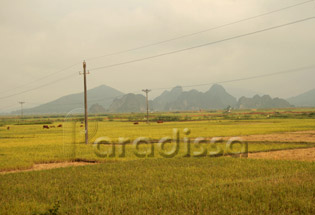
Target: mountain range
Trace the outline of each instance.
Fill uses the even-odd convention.
[[[279,108],[283,108],[292,107],[292,105],[300,107],[315,107],[315,89],[295,97],[290,98],[286,100],[278,98],[272,98],[268,95],[261,96],[256,95],[251,98],[244,97],[237,99],[226,91],[222,85],[214,84],[207,92],[201,92],[196,90],[184,91],[181,86],[177,86],[170,90],[171,91],[166,90],[159,96],[154,99],[149,101],[150,111],[182,111],[186,110],[215,109],[224,109],[228,107],[233,107],[239,109]],[[131,93],[125,94],[115,89],[105,85],[101,85],[101,86],[88,90],[88,105],[90,113],[100,113],[109,112],[113,113],[134,112],[142,112],[146,111],[146,99],[144,95]],[[83,93],[78,93],[65,96],[45,104],[33,108],[25,109],[23,113],[30,114],[57,114],[66,113],[77,108],[83,108]],[[19,114],[19,111],[15,111],[11,114]]]
[[[261,96],[257,95],[256,95],[252,98],[241,97],[238,101],[236,108],[241,109],[257,109],[276,108],[288,108],[293,106],[290,103],[283,99],[277,98],[272,98],[268,95]]]
[[[84,97],[83,92],[81,93],[71,94],[42,105],[27,109],[23,109],[25,114],[45,114],[47,113],[52,114],[67,113],[74,109],[79,108],[83,108],[83,101]],[[111,104],[115,98],[119,96],[123,96],[123,93],[113,88],[109,87],[105,85],[101,85],[101,86],[91,89],[87,91],[88,97],[88,107],[90,108],[92,105],[97,103],[106,109],[108,109]],[[19,114],[19,111],[15,111],[11,114]]]
[[[160,96],[153,100],[153,109],[160,111],[168,111],[189,110],[212,109],[222,109],[228,106],[234,106],[237,102],[235,97],[226,92],[224,88],[220,85],[215,84],[207,91],[203,93],[196,90],[183,91],[182,87],[174,87],[171,91],[167,91],[163,92]]]
[[[120,112],[118,113],[127,112],[144,112],[146,109],[146,99],[144,95],[130,93],[125,95],[120,98],[115,99],[108,109],[109,112]]]
[[[315,89],[314,89],[294,97],[292,97],[286,100],[289,102],[293,105],[300,107],[315,107]]]

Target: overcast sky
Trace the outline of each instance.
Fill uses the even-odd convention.
[[[1,74],[0,97],[10,97],[0,100],[0,112],[18,108],[17,101],[26,101],[26,108],[49,101],[71,93],[81,92],[83,88],[83,78],[77,73],[82,70],[82,61],[87,58],[87,68],[90,69],[159,54],[198,45],[239,35],[313,16],[315,15],[315,1],[307,4],[273,14],[212,31],[135,51],[113,56],[89,59],[125,50],[200,31],[302,2],[302,0],[172,0],[23,0],[0,0],[0,44]],[[165,88],[180,85],[193,85],[216,82],[266,74],[315,64],[315,19],[305,22],[245,37],[166,56],[111,68],[92,71],[88,78],[88,88],[90,89],[102,84],[110,86],[124,92],[134,92],[146,88]],[[315,78],[315,69],[258,79],[222,84],[228,89],[245,89],[252,92],[258,92],[284,98],[297,95],[314,88]],[[37,87],[39,89],[14,96],[10,96]],[[162,91],[153,91],[152,96],[158,95]],[[76,63],[69,70],[59,71]],[[210,86],[195,89],[206,90]],[[40,78],[53,74],[46,79]],[[49,84],[57,80],[55,84]]]

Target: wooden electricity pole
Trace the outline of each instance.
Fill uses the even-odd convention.
[[[147,118],[146,116],[147,120],[147,124],[149,124],[149,104],[148,93],[152,90],[147,89],[143,89],[145,90],[141,90],[146,93],[146,100],[147,114]]]
[[[90,74],[86,72],[86,63],[84,60],[83,64],[83,68],[84,84],[84,100],[85,116],[85,143],[88,144],[88,114],[87,97],[87,87],[86,74]]]
[[[21,106],[21,119],[23,119],[23,105],[25,102],[20,101],[19,103]]]

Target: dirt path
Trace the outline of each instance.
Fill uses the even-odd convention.
[[[251,141],[260,142],[258,141],[267,142],[265,141],[272,142],[292,142],[315,143],[315,129],[310,131],[306,131],[290,132],[270,134],[260,135],[254,135],[242,136],[241,138],[246,141]],[[301,149],[283,150],[278,151],[266,152],[250,153],[248,157],[254,159],[263,159],[282,160],[286,160],[309,161],[315,161],[315,148],[309,148],[305,149]]]
[[[246,141],[265,141],[284,142],[296,142],[311,143],[315,143],[315,130],[310,130],[312,131],[303,131],[293,132],[277,133],[271,134],[257,135],[253,135],[241,136],[242,139]]]
[[[315,162],[315,148],[308,148],[306,149],[296,149],[267,152],[250,153],[248,158],[253,159],[262,159],[285,160],[291,160],[306,161]],[[315,143],[315,130],[310,131],[304,131],[292,132],[280,133],[261,135],[255,135],[241,136],[242,139],[246,141],[257,141],[288,142],[296,142],[311,143]],[[73,166],[77,166],[92,165],[96,163],[81,161],[77,161],[75,162],[49,163],[45,164],[34,164],[32,168],[24,170],[18,170],[0,171],[0,175],[5,174],[21,172],[37,171],[41,170],[45,170],[59,168],[63,168]]]
[[[304,161],[315,162],[315,148],[307,148],[305,149],[296,149],[286,150],[267,152],[249,153],[248,158],[253,159],[263,159],[282,160],[291,160]]]
[[[16,170],[0,171],[0,175],[3,174],[15,173],[20,172],[38,171],[42,170],[46,170],[59,168],[63,168],[73,166],[79,166],[92,165],[97,163],[85,162],[63,162],[61,163],[52,163],[38,164],[34,164],[32,168],[23,170]]]

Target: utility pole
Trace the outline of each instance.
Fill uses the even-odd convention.
[[[85,115],[85,143],[88,144],[88,114],[87,97],[87,87],[86,74],[88,74],[89,74],[89,72],[87,73],[86,70],[86,63],[87,62],[83,61],[83,68],[84,84],[84,99]]]
[[[21,119],[23,119],[23,104],[26,102],[19,101],[21,102],[17,102],[21,105]]]
[[[148,93],[152,90],[146,89],[141,90],[146,93],[146,99],[147,113],[147,118],[146,116],[147,120],[147,124],[149,124],[149,104]]]

